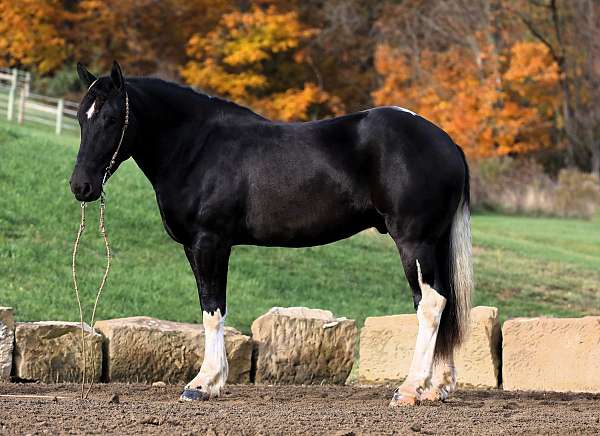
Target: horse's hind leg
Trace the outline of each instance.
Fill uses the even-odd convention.
[[[449,356],[435,361],[430,385],[421,396],[421,400],[426,401],[443,401],[447,399],[451,393],[456,390],[456,372],[454,364],[453,354],[452,352]]]
[[[407,378],[395,392],[390,406],[396,406],[404,404],[412,405],[421,399],[421,394],[431,386],[432,371],[437,337],[441,318],[446,302],[445,292],[441,288],[439,277],[440,275],[436,268],[435,244],[427,242],[407,242],[394,238],[399,249],[406,276],[413,291],[413,297],[416,308],[419,326],[414,354]]]
[[[442,334],[448,335],[449,331],[441,330],[445,327],[443,317],[436,345],[438,354],[435,357],[430,386],[421,394],[421,400],[428,401],[443,401],[447,399],[451,393],[456,390],[456,372],[454,364],[454,351],[452,347],[445,347],[442,351],[440,348],[440,341],[443,341]],[[438,241],[435,252],[436,258],[438,276],[442,278],[437,281],[446,284],[440,288],[447,292],[450,285],[450,279],[449,260],[451,256],[450,247],[450,233],[445,233]],[[448,301],[444,312],[449,311],[452,302]],[[448,313],[443,313],[445,317],[448,318]],[[442,296],[448,298],[447,294]]]

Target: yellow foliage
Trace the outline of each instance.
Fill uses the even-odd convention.
[[[226,95],[235,100],[243,100],[248,94],[248,88],[258,89],[266,85],[267,79],[264,75],[252,72],[229,73],[220,65],[216,63],[214,59],[208,58],[202,63],[190,62],[182,72],[188,83],[210,90],[220,95]]]
[[[303,89],[289,89],[283,92],[273,94],[268,98],[256,100],[252,106],[267,116],[286,121],[297,119],[306,119],[310,118],[309,110],[313,104],[324,104],[331,101],[336,102],[330,95],[312,83],[305,83]]]
[[[279,13],[273,5],[265,9],[254,6],[249,12],[242,12],[237,10],[224,15],[216,28],[205,35],[195,34],[188,42],[187,53],[191,60],[180,71],[187,83],[251,106],[268,116],[284,120],[310,118],[310,109],[317,104],[336,108],[334,99],[312,82],[302,82],[293,87],[293,78],[289,73],[291,66],[303,64],[306,60],[300,47],[304,42],[316,34],[316,30],[304,28],[300,22],[296,12]],[[282,89],[282,82],[286,84]]]

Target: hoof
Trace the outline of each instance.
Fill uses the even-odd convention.
[[[188,388],[184,390],[179,399],[180,402],[191,401],[205,401],[210,398],[209,394],[205,393],[198,389]]]
[[[403,394],[397,390],[394,394],[389,406],[390,407],[395,408],[393,407],[413,406],[417,405],[417,398],[414,396]]]
[[[444,402],[449,398],[449,393],[447,389],[443,388],[432,388],[424,392],[421,396],[421,401],[436,402]]]
[[[438,402],[443,401],[442,395],[439,391],[435,389],[430,389],[432,390],[428,390],[421,395],[421,401],[432,402]]]

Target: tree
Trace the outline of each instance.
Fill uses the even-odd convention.
[[[568,146],[567,165],[577,165],[592,171],[600,180],[600,112],[597,108],[597,102],[600,97],[600,68],[599,64],[600,54],[600,4],[593,0],[579,0],[575,2],[559,2],[555,0],[524,0],[511,10],[525,25],[532,36],[548,49],[559,69],[563,119],[560,128],[566,137]]]
[[[12,66],[22,65],[27,68],[34,68],[42,74],[53,70],[62,64],[68,56],[69,46],[62,31],[65,21],[74,18],[74,14],[69,11],[63,0],[2,0],[0,4],[0,49],[3,65]]]
[[[542,44],[514,41],[505,30],[513,24],[498,23],[505,18],[494,2],[486,0],[477,1],[457,0],[456,2],[410,1],[403,3],[387,16],[400,17],[401,27],[410,37],[391,38],[377,48],[375,66],[382,79],[381,86],[372,93],[376,104],[404,104],[443,127],[471,157],[482,157],[529,152],[552,145],[552,124],[556,116],[556,87],[558,71],[549,51]],[[382,21],[381,28],[389,27],[389,23]]]
[[[78,26],[73,29],[73,39],[77,41],[74,52],[74,57],[92,64],[102,70],[108,69],[114,59],[118,59],[126,68],[128,74],[146,75],[151,74],[174,80],[179,79],[179,68],[186,60],[185,49],[190,38],[200,29],[205,32],[215,27],[222,14],[232,9],[229,0],[132,0],[128,1],[114,0],[81,0],[78,7],[81,17]]]
[[[303,45],[318,32],[314,29],[305,28],[299,20],[296,12],[280,12],[273,6],[265,8],[253,6],[248,12],[236,10],[223,16],[216,28],[206,34],[196,34],[189,41],[187,52],[191,59],[181,71],[183,77],[190,84],[250,106],[268,116],[284,120],[297,119],[307,119],[316,116],[318,112],[335,113],[338,109],[338,100],[309,79],[312,75]]]

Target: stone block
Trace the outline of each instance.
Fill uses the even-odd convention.
[[[13,358],[14,336],[15,325],[13,315],[13,309],[9,307],[0,307],[0,381],[8,381],[10,378]]]
[[[204,327],[201,325],[160,320],[148,317],[131,317],[96,322],[95,328],[105,337],[106,376],[108,381],[153,383],[159,381],[172,384],[186,384],[199,372],[204,356]],[[224,337],[229,367],[228,383],[249,383],[253,346],[251,338],[230,327],[225,327]]]
[[[367,318],[360,337],[360,349],[359,382],[366,384],[398,383],[406,378],[412,360],[418,328],[418,322],[415,314],[397,315]],[[500,363],[500,331],[497,308],[480,306],[472,309],[469,331],[465,342],[455,355],[458,385],[488,388],[498,387],[498,378]]]
[[[590,316],[581,318],[519,318],[506,321],[502,327],[503,339],[503,389],[508,390],[531,390],[571,392],[600,392],[600,316]]]
[[[253,339],[257,346],[256,369],[256,383],[267,384],[318,384],[325,383],[344,384],[352,368],[357,337],[357,329],[355,321],[336,317],[329,311],[295,307],[293,308],[274,308],[254,321],[251,328]]]
[[[70,382],[81,382],[82,370],[81,327],[79,322],[47,321],[17,323],[15,333],[15,350],[14,354],[15,374],[18,378],[29,380],[35,380],[47,383]],[[87,366],[86,371],[86,380],[100,381],[102,373],[102,337],[98,333],[94,333],[88,325],[84,324]]]

